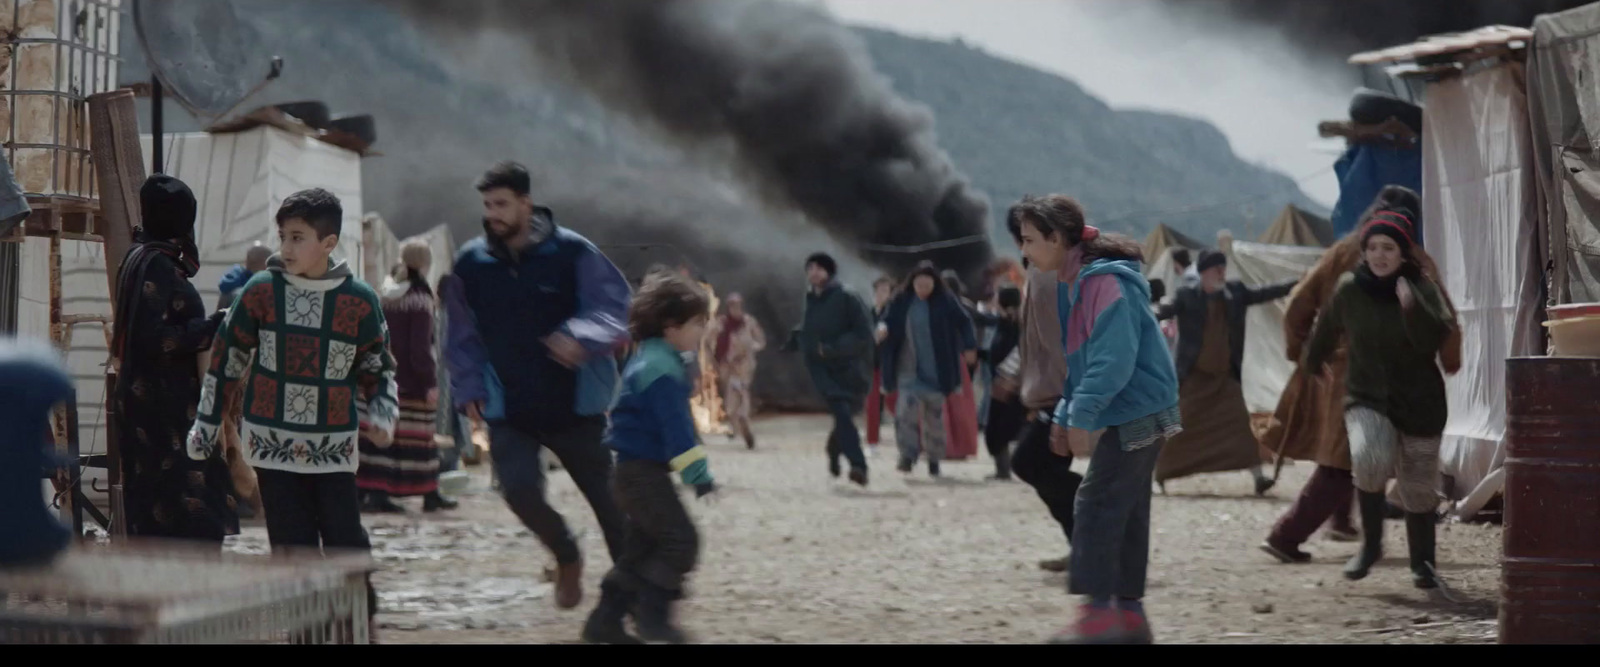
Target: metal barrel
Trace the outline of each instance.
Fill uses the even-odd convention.
[[[1506,379],[1508,419],[1502,573],[1499,614],[1499,642],[1506,644],[1600,644],[1600,403],[1600,358],[1538,358],[1508,359]]]

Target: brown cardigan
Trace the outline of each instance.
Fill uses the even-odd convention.
[[[1319,376],[1297,370],[1282,393],[1277,409],[1262,440],[1264,446],[1278,453],[1282,458],[1313,461],[1320,465],[1349,470],[1351,466],[1348,442],[1343,423],[1345,375],[1348,367],[1342,344],[1330,362],[1327,376]],[[1298,364],[1319,313],[1332,296],[1342,275],[1354,269],[1361,260],[1360,234],[1356,231],[1331,247],[1292,292],[1284,321],[1287,358]],[[1458,327],[1445,341],[1439,352],[1440,365],[1447,374],[1455,374],[1461,367],[1461,335]],[[1416,247],[1415,254],[1423,273],[1438,285],[1451,312],[1457,312],[1444,287],[1437,266],[1428,254]]]

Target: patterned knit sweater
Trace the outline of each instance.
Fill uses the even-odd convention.
[[[204,381],[196,421],[188,439],[189,457],[203,461],[219,446],[219,426],[225,402],[219,399],[250,370],[244,396],[241,435],[248,462],[258,468],[308,474],[354,473],[358,465],[358,424],[356,404],[361,386],[376,387],[369,399],[372,427],[393,434],[398,415],[394,359],[388,348],[388,330],[377,295],[369,287],[353,278],[345,264],[334,265],[323,279],[313,280],[288,274],[275,256],[266,271],[257,274],[246,284],[216,338],[209,371]]]

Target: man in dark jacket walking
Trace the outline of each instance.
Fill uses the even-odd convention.
[[[827,444],[830,472],[835,478],[841,474],[840,457],[847,459],[851,466],[849,480],[864,487],[868,481],[868,466],[861,448],[860,435],[853,421],[855,412],[859,411],[870,385],[870,362],[874,346],[872,325],[865,302],[836,281],[837,263],[828,254],[818,253],[807,258],[806,267],[809,286],[801,325],[793,331],[782,351],[802,353],[807,369],[818,392],[825,400],[834,419],[834,425]]]
[[[1180,403],[1185,431],[1169,441],[1161,453],[1155,475],[1157,483],[1198,473],[1251,469],[1257,495],[1264,495],[1275,483],[1262,472],[1259,446],[1250,427],[1250,417],[1240,385],[1248,308],[1287,296],[1297,281],[1256,288],[1226,279],[1227,259],[1221,251],[1205,250],[1197,260],[1199,283],[1181,286],[1173,302],[1158,308],[1158,319],[1177,318],[1179,333],[1175,363],[1180,383]]]

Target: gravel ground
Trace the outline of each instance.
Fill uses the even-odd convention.
[[[835,483],[827,476],[822,446],[828,419],[808,416],[765,419],[757,423],[758,450],[709,436],[713,470],[724,488],[715,503],[689,502],[702,533],[704,551],[679,620],[699,641],[717,643],[1036,643],[1069,621],[1075,601],[1064,592],[1064,576],[1038,570],[1037,561],[1066,552],[1060,533],[1029,486],[984,480],[993,467],[987,458],[946,465],[946,482],[930,483],[922,470],[908,480],[892,470],[892,440],[873,461],[873,484],[866,492]],[[1284,478],[1267,498],[1253,498],[1250,475],[1240,471],[1168,482],[1168,495],[1155,497],[1153,549],[1147,608],[1159,643],[1493,643],[1501,533],[1494,526],[1445,524],[1439,528],[1440,568],[1451,593],[1411,588],[1401,522],[1388,522],[1388,558],[1363,582],[1346,582],[1338,569],[1357,546],[1315,539],[1306,548],[1318,557],[1308,565],[1279,565],[1256,547],[1311,473],[1309,464],[1285,467]],[[374,578],[381,597],[380,636],[385,643],[560,643],[575,641],[609,561],[592,514],[564,472],[551,473],[553,501],[575,527],[589,560],[585,604],[573,612],[556,610],[545,571],[550,557],[488,488],[487,466],[472,468],[473,487],[457,511],[424,516],[417,500],[409,517],[367,517],[382,572]],[[241,552],[265,549],[264,530],[255,525],[232,543]]]

